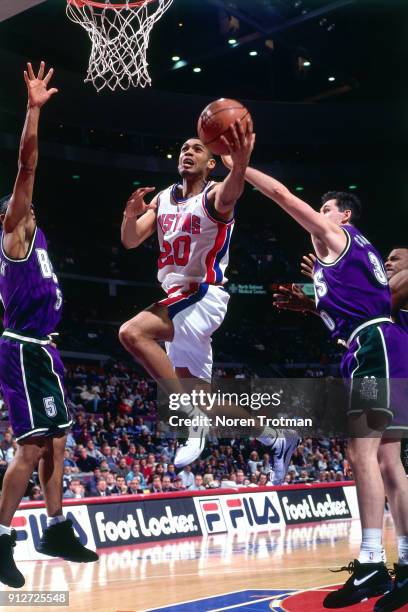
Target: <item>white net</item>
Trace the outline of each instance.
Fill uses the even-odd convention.
[[[98,92],[107,86],[113,91],[118,88],[125,90],[132,86],[137,87],[144,87],[151,84],[151,79],[148,72],[147,52],[149,44],[150,33],[154,25],[171,5],[174,0],[148,0],[138,3],[122,0],[123,5],[107,0],[103,2],[89,2],[89,0],[68,0],[67,7],[67,15],[73,21],[80,24],[87,32],[92,44],[92,48],[85,82],[92,82]]]

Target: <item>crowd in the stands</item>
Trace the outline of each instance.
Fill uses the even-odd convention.
[[[176,439],[158,429],[155,384],[137,371],[112,362],[101,368],[88,369],[82,366],[72,366],[67,369],[66,382],[70,408],[74,418],[74,423],[68,435],[64,460],[64,498],[133,494],[150,494],[221,487],[252,487],[272,485],[275,459],[274,453],[255,439],[221,439],[211,438],[200,460],[180,471],[176,470],[173,462],[176,449]],[[342,440],[305,438],[296,449],[284,484],[339,481],[353,478],[345,454],[345,444]],[[7,407],[0,399],[0,412],[3,428],[0,443],[0,473],[4,472],[14,455],[17,446],[7,422]],[[42,499],[42,494],[36,474],[27,492],[27,499]],[[234,375],[219,367],[217,375]],[[235,376],[247,376],[244,371]]]

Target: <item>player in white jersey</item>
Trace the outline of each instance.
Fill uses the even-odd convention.
[[[166,343],[167,352],[171,362],[175,368],[186,368],[189,372],[181,372],[184,378],[194,377],[210,382],[212,372],[212,358],[211,335],[221,325],[226,313],[229,297],[223,286],[226,282],[225,271],[228,264],[229,246],[234,223],[234,218],[220,220],[211,206],[209,196],[217,184],[209,181],[199,194],[185,199],[178,196],[178,185],[173,185],[165,190],[159,195],[157,203],[157,227],[160,249],[160,255],[158,261],[158,278],[169,297],[160,301],[159,305],[167,308],[168,317],[173,321],[174,331],[173,341]]]
[[[216,183],[208,180],[216,163],[209,149],[197,138],[189,138],[181,148],[178,167],[182,182],[165,189],[147,205],[143,198],[155,189],[151,187],[138,189],[131,196],[126,206],[121,231],[122,243],[127,248],[136,248],[157,230],[160,247],[158,278],[167,294],[166,298],[152,305],[120,327],[119,337],[122,344],[144,367],[168,395],[185,391],[180,379],[198,379],[209,382],[211,378],[212,366],[211,336],[225,318],[229,296],[223,286],[226,281],[225,270],[228,263],[228,249],[234,222],[234,208],[243,191],[245,171],[256,139],[250,125],[246,135],[238,121],[232,128],[233,140],[228,144],[233,166],[223,182]],[[205,444],[206,429],[200,426],[193,436],[191,431],[187,444],[179,448],[174,462],[180,467],[191,462],[201,454]],[[188,416],[196,416],[199,410],[190,405],[183,409]],[[160,345],[161,340],[166,342],[167,355]]]
[[[157,205],[157,226],[159,242],[161,251],[158,263],[158,278],[166,292],[175,287],[204,282],[213,285],[223,285],[227,279],[224,275],[228,262],[228,250],[234,219],[221,219],[212,209],[209,199],[212,189],[216,189],[217,183],[210,181],[203,186],[202,191],[197,195],[184,199],[178,196],[179,185],[174,185],[166,189],[159,195]],[[187,165],[192,162],[186,160]]]

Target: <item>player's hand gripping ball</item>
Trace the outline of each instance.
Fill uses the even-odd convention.
[[[231,126],[237,119],[241,122],[245,134],[252,120],[248,109],[236,100],[224,98],[221,98],[209,104],[202,112],[199,118],[197,128],[198,135],[201,141],[216,155],[227,155],[229,151],[226,145],[220,137],[223,136],[232,143],[233,137],[230,131]]]

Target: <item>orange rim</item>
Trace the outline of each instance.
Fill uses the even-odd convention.
[[[117,10],[129,8],[134,8],[139,7],[148,4],[153,2],[157,0],[141,0],[133,2],[126,3],[112,4],[107,4],[104,2],[100,2],[92,0],[67,0],[67,3],[73,5],[78,8],[88,5],[96,8]]]

